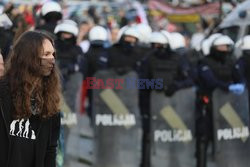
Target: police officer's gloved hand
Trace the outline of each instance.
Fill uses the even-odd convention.
[[[118,67],[120,68],[116,68],[114,69],[118,75],[124,75],[132,70],[131,67]]]
[[[244,91],[245,89],[245,85],[243,84],[238,84],[240,83],[236,84],[233,84],[229,85],[228,90],[229,88],[229,91],[237,95],[241,95]]]
[[[79,71],[79,69],[80,69],[78,64],[73,64],[69,66],[68,70],[69,74],[74,73]]]
[[[165,92],[165,95],[168,96],[172,96],[178,89],[177,85],[173,84],[171,84],[168,86],[167,87],[164,92]]]

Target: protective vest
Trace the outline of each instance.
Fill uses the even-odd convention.
[[[56,48],[57,56],[56,61],[60,70],[61,73],[64,79],[67,80],[68,77],[72,74],[78,71],[79,70],[79,66],[81,58],[83,55],[81,48],[79,46],[71,45],[71,47],[63,45],[64,47],[58,45],[60,44],[56,44]]]
[[[102,70],[107,68],[108,54],[106,49],[100,46],[101,47],[96,47],[90,47],[89,51],[86,53],[87,63],[88,61],[87,77],[92,77],[97,71]]]
[[[243,55],[242,58],[244,62],[245,63],[247,68],[245,68],[245,72],[244,70],[246,76],[245,76],[248,82],[249,85],[250,83],[250,68],[249,70],[250,63],[250,59],[249,55]]]
[[[116,46],[114,46],[110,49],[109,54],[108,67],[114,69],[118,74],[122,75],[129,72],[130,71],[136,70],[136,65],[139,60],[138,53],[134,47],[134,50],[130,52],[128,52],[121,47],[123,46],[118,45]]]
[[[149,66],[150,73],[149,71],[151,78],[162,78],[164,82],[164,85],[169,85],[173,83],[174,81],[178,79],[179,69],[179,62],[180,56],[178,55],[173,55],[173,54],[164,58],[160,58],[156,56],[152,55],[150,61],[149,59],[150,67]]]
[[[57,43],[56,46],[57,55],[57,59],[60,63],[59,66],[64,65],[70,64],[74,64],[78,62],[79,57],[82,53],[80,48],[78,46],[70,45],[69,46],[65,45],[61,45],[61,43]]]
[[[207,57],[206,57],[202,60],[202,64],[204,64],[208,66],[212,71],[216,78],[225,82],[229,82],[233,80],[232,71],[233,73],[233,60],[229,58],[224,61],[226,62],[221,62],[216,60],[209,56]]]

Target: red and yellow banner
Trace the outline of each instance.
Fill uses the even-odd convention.
[[[219,14],[220,9],[220,5],[219,2],[211,3],[197,6],[188,8],[176,7],[174,7],[166,3],[162,2],[158,0],[149,0],[148,5],[150,10],[150,14],[154,16],[162,16],[162,15],[166,16],[169,21],[174,22],[182,22],[186,23],[191,22],[199,22],[200,20],[200,16],[204,16],[209,15]]]

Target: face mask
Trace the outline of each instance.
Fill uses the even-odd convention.
[[[91,41],[91,46],[96,47],[104,47],[104,46],[106,42],[106,41],[97,40],[95,41]]]
[[[164,58],[165,57],[166,58],[169,54],[170,56],[170,51],[169,47],[165,48],[166,47],[163,47],[159,48],[153,48],[154,52],[154,55],[160,58]]]
[[[76,41],[74,37],[66,39],[59,39],[58,43],[59,41],[59,48],[64,49],[68,49],[75,45],[76,43]]]
[[[130,42],[124,41],[122,43],[122,47],[127,50],[132,50],[135,46],[135,44]]]
[[[229,56],[229,52],[221,51],[216,51],[215,54],[216,57],[224,57]]]
[[[153,49],[154,51],[154,55],[158,57],[164,57],[164,55],[166,55],[165,49],[163,48],[155,48]]]
[[[41,74],[44,76],[49,76],[51,73],[54,67],[55,63],[55,59],[53,58],[41,58]]]
[[[71,44],[72,45],[76,44],[74,43],[76,42],[74,37],[70,38],[68,38],[63,40],[64,42],[70,45]]]
[[[229,57],[231,52],[226,51],[222,51],[216,50],[215,49],[211,51],[211,55],[217,60],[220,61],[224,61]]]

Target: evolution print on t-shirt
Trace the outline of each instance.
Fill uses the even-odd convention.
[[[30,128],[30,123],[29,119],[26,120],[22,119],[20,120],[13,120],[11,124],[10,125],[10,130],[9,134],[12,136],[14,136],[24,138],[35,140],[36,138],[35,131],[31,129]]]

